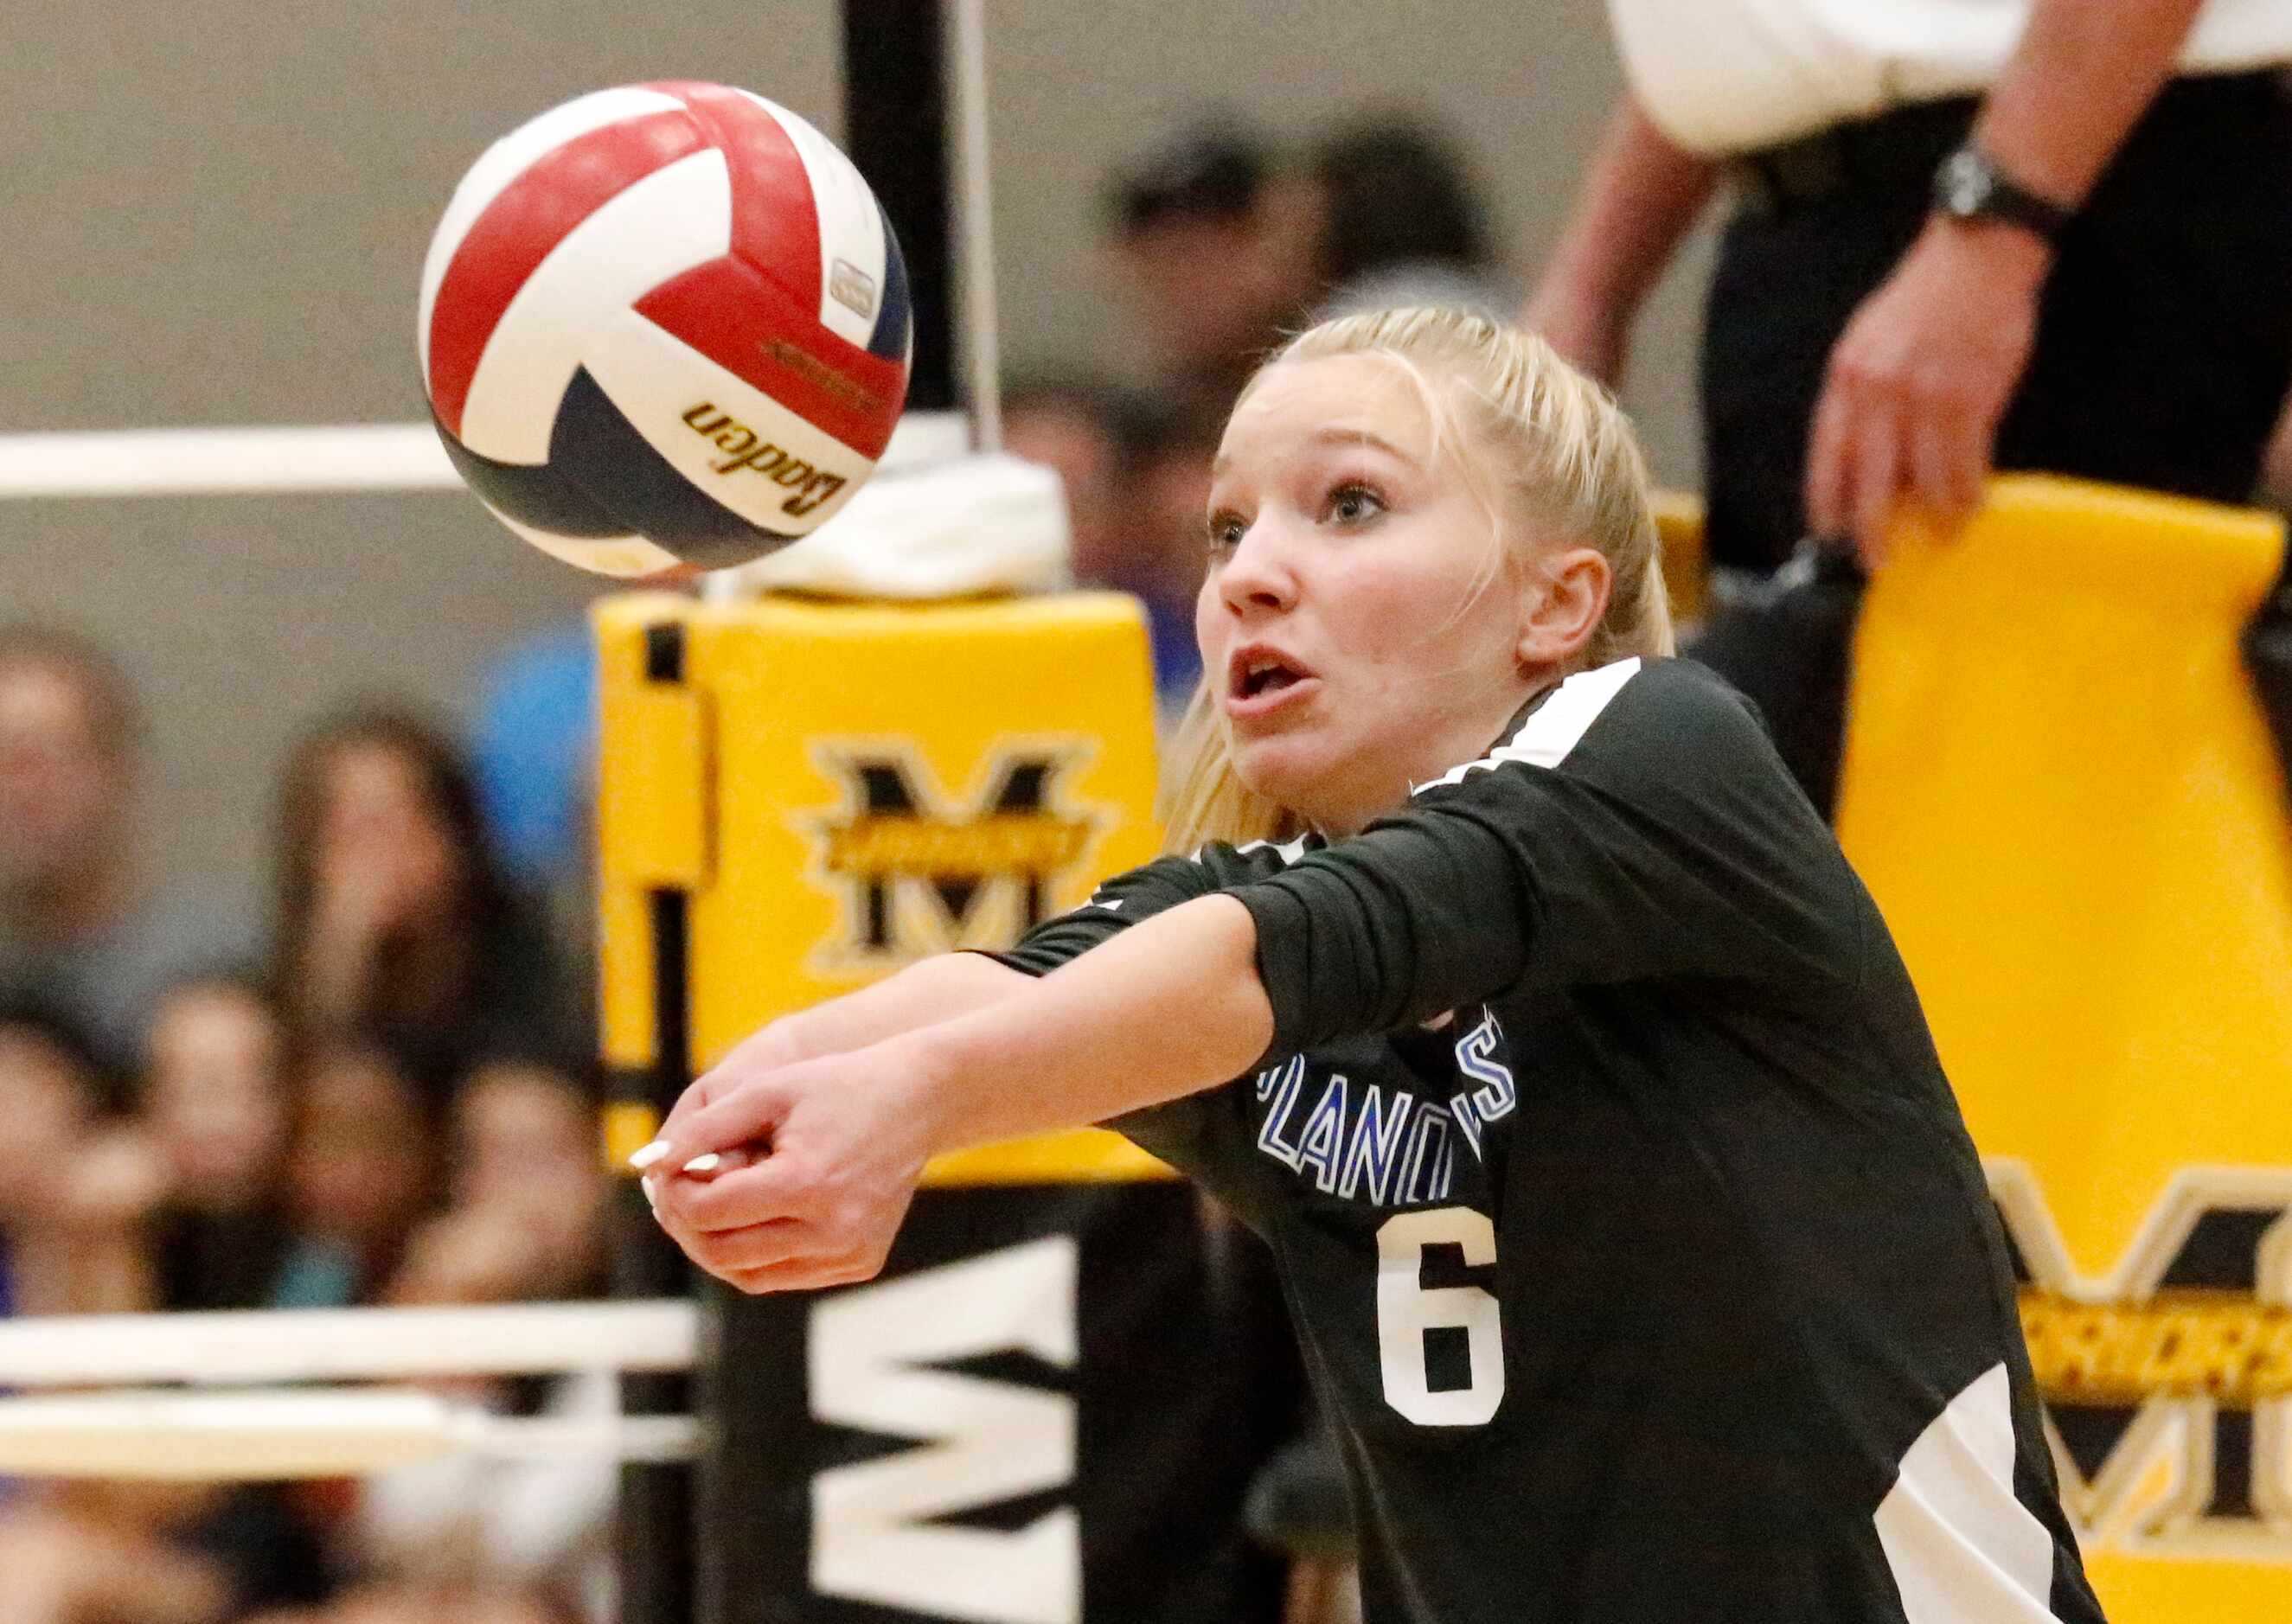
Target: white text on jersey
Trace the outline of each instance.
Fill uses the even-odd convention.
[[[1492,1015],[1483,1010],[1481,1021],[1455,1044],[1456,1062],[1464,1085],[1446,1102],[1424,1099],[1408,1090],[1359,1082],[1342,1073],[1329,1073],[1308,1107],[1308,1061],[1301,1055],[1256,1074],[1255,1097],[1265,1108],[1256,1143],[1260,1150],[1301,1176],[1310,1176],[1320,1191],[1377,1205],[1409,1205],[1448,1199],[1454,1182],[1456,1141],[1460,1136],[1477,1159],[1482,1154],[1482,1130],[1516,1109],[1517,1093],[1512,1071],[1499,1057],[1503,1035]]]

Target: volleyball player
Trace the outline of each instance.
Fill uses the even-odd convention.
[[[1361,1514],[1364,1599],[1373,1624],[2094,1621],[2101,1617],[2057,1500],[1999,1229],[1907,977],[1873,904],[1742,702],[1699,667],[1674,660],[1642,459],[1616,407],[1533,337],[1473,317],[1416,310],[1349,318],[1306,332],[1258,374],[1232,414],[1215,473],[1198,629],[1207,675],[1169,856],[1119,877],[1000,956],[954,955],[766,1029],[698,1084],[642,1158],[662,1220],[697,1262],[752,1291],[841,1282],[879,1267],[925,1158],[955,1146],[1106,1119],[1220,1194],[1270,1241]]]

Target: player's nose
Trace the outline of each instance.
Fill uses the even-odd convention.
[[[1218,585],[1221,602],[1236,615],[1283,611],[1295,605],[1299,584],[1294,550],[1279,517],[1262,514],[1243,535],[1219,571]]]

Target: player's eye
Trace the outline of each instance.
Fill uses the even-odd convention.
[[[1231,511],[1222,510],[1210,515],[1207,525],[1206,536],[1207,549],[1214,556],[1228,553],[1239,545],[1247,527],[1241,516]]]
[[[1364,523],[1385,511],[1385,502],[1378,492],[1358,481],[1347,481],[1332,487],[1325,505],[1326,518],[1338,524],[1350,526]]]

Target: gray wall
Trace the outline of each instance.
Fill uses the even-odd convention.
[[[740,82],[835,130],[841,68],[834,10],[817,0],[730,10],[528,0],[477,7],[421,0],[365,6],[37,0],[0,8],[0,432],[214,423],[315,423],[418,418],[412,315],[420,256],[452,184],[482,145],[534,112],[586,89],[639,78],[687,76]],[[145,689],[156,731],[145,812],[163,876],[251,903],[266,872],[273,776],[287,741],[320,710],[352,694],[399,693],[456,712],[487,655],[515,633],[577,611],[597,584],[517,543],[459,494],[0,502],[0,622],[36,615],[80,626],[116,647]],[[998,258],[1008,352],[1034,359],[1075,354],[1134,369],[1142,356],[1095,259],[1094,203],[1104,170],[1191,109],[1219,102],[1294,136],[1361,103],[1420,106],[1446,122],[1473,150],[1522,275],[1546,245],[1618,81],[1598,6],[1536,7],[1466,0],[1426,13],[1356,0],[994,0],[990,25]],[[1695,481],[1686,396],[1697,253],[1672,277],[1643,330],[1631,394],[1667,481]]]
[[[1523,285],[1553,242],[1621,81],[1600,4],[1522,5],[1505,0],[1463,0],[1417,7],[1342,0],[993,0],[990,76],[999,282],[1012,310],[1005,350],[1024,358],[1061,353],[1061,342],[1135,367],[1143,358],[1101,262],[1091,227],[1103,175],[1190,111],[1212,104],[1263,122],[1279,137],[1303,140],[1334,117],[1364,109],[1423,109],[1463,143],[1493,205],[1515,279]],[[1626,398],[1639,417],[1662,479],[1690,487],[1700,478],[1691,418],[1692,340],[1708,243],[1700,238],[1683,253],[1648,312]]]

